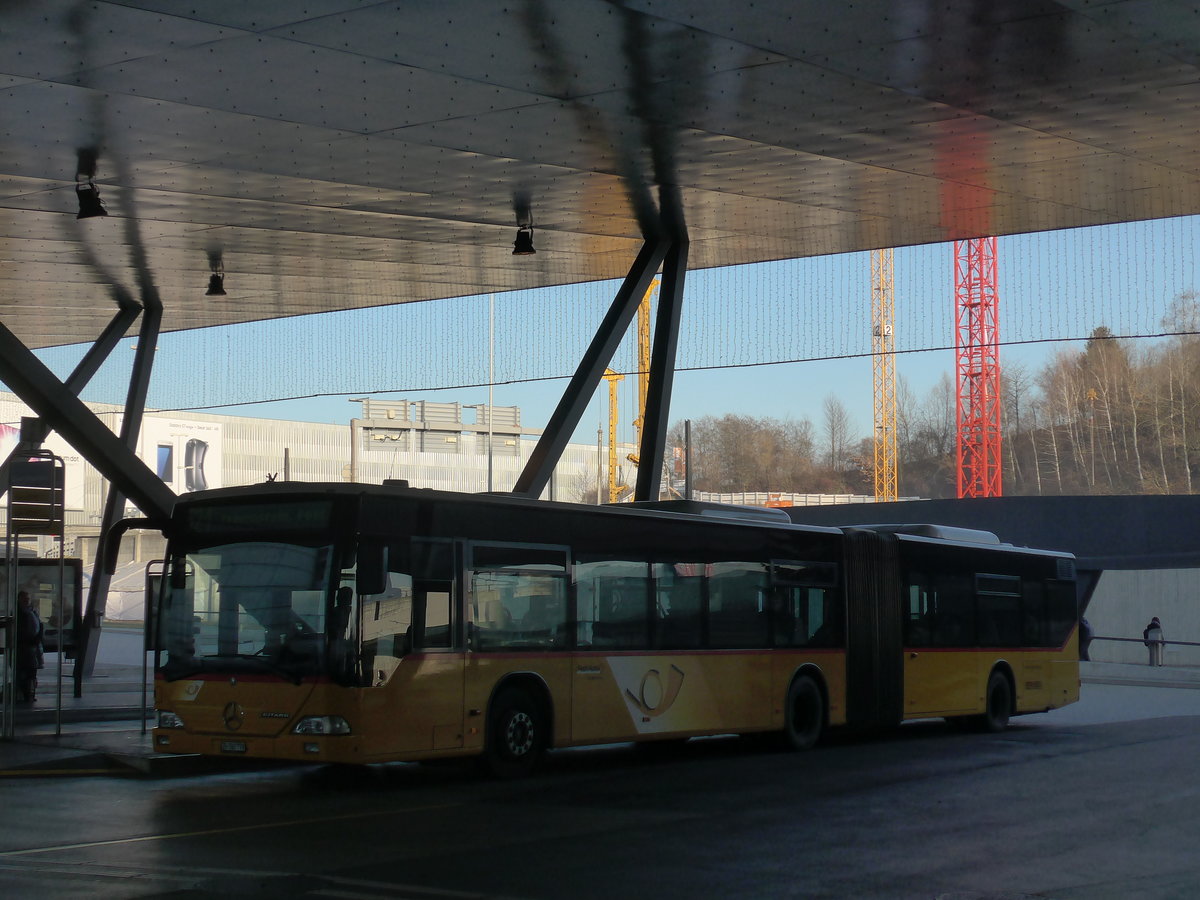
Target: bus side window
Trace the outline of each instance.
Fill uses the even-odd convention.
[[[774,612],[774,645],[782,647],[836,647],[842,644],[841,626],[836,592],[829,588],[797,585],[776,585],[774,589],[776,600]]]
[[[472,647],[476,650],[493,650],[505,648],[546,648],[561,650],[570,648],[570,636],[567,630],[568,608],[567,556],[565,548],[530,545],[477,544],[471,548],[471,583]]]
[[[684,563],[680,564],[656,563],[654,567],[656,588],[655,646],[663,648],[691,648],[701,646],[704,602],[703,585],[705,565],[701,563]]]
[[[1076,597],[1076,585],[1074,581],[1062,580],[1050,580],[1045,583],[1046,597],[1046,623],[1047,627],[1046,642],[1048,646],[1057,647],[1063,645],[1069,637],[1071,630],[1077,625],[1079,615]]]
[[[1022,642],[1023,646],[1038,647],[1047,645],[1045,622],[1046,617],[1045,588],[1042,582],[1030,578],[1022,579]]]
[[[764,602],[768,581],[768,571],[765,564],[748,562],[719,562],[712,565],[712,571],[708,579],[709,597],[709,646],[729,648],[758,648],[769,644],[768,615]]]
[[[1019,646],[1023,640],[1022,618],[1022,599],[1020,579],[1015,576],[986,574],[977,574],[976,579],[976,601],[979,645],[986,646]]]
[[[931,645],[939,647],[967,647],[976,645],[975,625],[976,611],[974,580],[971,576],[955,573],[941,573],[934,580],[930,596],[933,612]]]
[[[936,612],[934,597],[929,592],[924,576],[914,573],[910,577],[907,587],[907,606],[905,618],[905,646],[918,647],[931,646]]]
[[[835,593],[827,588],[808,587],[806,591],[808,604],[808,626],[807,645],[815,647],[832,647],[841,646],[844,640],[841,622],[841,617]]]
[[[650,583],[647,563],[643,561],[606,560],[602,561],[578,561],[575,568],[577,612],[576,640],[579,647],[592,647],[608,649],[645,649],[648,645],[648,616]]]
[[[453,646],[451,603],[451,592],[447,590],[437,590],[421,589],[418,593],[418,607],[423,598],[425,615],[421,644],[422,648],[449,648]]]

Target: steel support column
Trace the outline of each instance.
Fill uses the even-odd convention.
[[[678,341],[689,246],[687,239],[678,239],[673,242],[663,264],[663,275],[656,318],[645,411],[638,457],[640,461],[635,488],[634,501],[657,500],[660,491]]]
[[[647,239],[615,297],[550,420],[513,489],[513,493],[535,498],[541,495],[615,352],[626,332],[648,287],[667,253],[670,243],[665,239]]]
[[[0,322],[0,379],[40,417],[85,457],[107,479],[120,487],[148,517],[166,523],[177,496],[110,430],[4,325]]]
[[[141,310],[141,306],[132,301],[122,300],[116,314],[80,361],[64,383],[65,389],[75,395],[79,394],[120,341]],[[0,496],[2,496],[8,481],[8,473],[11,460],[25,448],[16,447],[0,466]],[[44,420],[39,420],[40,426],[39,442],[45,440],[51,430]]]
[[[94,565],[84,613],[75,672],[77,696],[80,692],[82,676],[92,674],[112,574],[103,563],[114,526],[124,517],[125,494],[116,482],[112,481],[103,512]],[[131,454],[135,453],[138,436],[141,429],[162,317],[162,305],[155,290],[150,289],[143,292],[144,308],[120,430],[120,440]],[[143,509],[152,519],[156,517]]]

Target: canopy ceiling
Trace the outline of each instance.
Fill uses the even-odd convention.
[[[735,4],[689,0],[450,0],[376,3],[347,0],[134,0],[106,2],[0,0],[0,319],[32,348],[92,339],[111,316],[116,287],[160,292],[169,329],[620,277],[664,207],[686,222],[693,268],[1200,212],[1200,155],[1197,151],[1200,21],[1193,4],[1166,0],[867,0],[851,3],[780,0]],[[109,217],[76,220],[77,150],[97,148],[96,178]],[[525,200],[535,228],[536,256],[510,254]],[[229,295],[206,298],[211,253],[221,257]]]

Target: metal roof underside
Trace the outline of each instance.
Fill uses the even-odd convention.
[[[1162,0],[906,0],[708,2],[704,0],[538,0],[376,3],[345,0],[132,0],[123,3],[0,0],[0,319],[32,348],[94,339],[114,309],[114,285],[161,293],[167,330],[624,276],[662,202],[676,196],[691,240],[690,267],[699,268],[991,235],[1200,213],[1200,15],[1195,4]],[[77,149],[99,148],[96,177],[109,217],[76,220]],[[537,255],[512,256],[519,198],[527,195]],[[221,254],[229,296],[205,297],[212,252]]]

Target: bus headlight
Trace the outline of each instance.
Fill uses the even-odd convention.
[[[181,729],[185,727],[183,720],[178,715],[171,711],[163,710],[157,710],[157,728]]]
[[[351,733],[349,723],[340,716],[306,716],[298,721],[292,730],[292,734],[303,735],[347,735]]]

